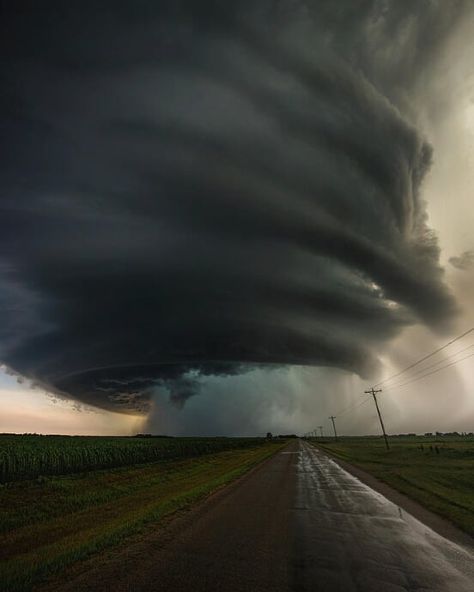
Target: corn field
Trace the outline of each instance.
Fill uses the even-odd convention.
[[[187,458],[239,448],[254,447],[265,442],[264,438],[198,438],[134,437],[92,437],[70,436],[14,435],[0,435],[0,483],[39,478],[40,476],[59,475],[145,463],[169,459]]]

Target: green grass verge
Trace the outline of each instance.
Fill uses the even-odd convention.
[[[33,481],[8,484],[0,488],[0,546],[1,551],[0,574],[1,589],[11,592],[26,591],[74,563],[119,543],[131,535],[143,532],[162,518],[193,503],[238,477],[280,449],[285,443],[268,443],[251,449],[227,451],[194,459],[167,461],[140,466],[92,472],[86,474],[43,478]]]
[[[444,517],[469,534],[474,536],[474,441],[470,439],[448,439],[430,440],[424,437],[417,438],[392,438],[390,444],[390,450],[386,451],[383,439],[373,438],[344,438],[337,442],[315,442],[317,446],[337,457],[359,467],[438,514]]]

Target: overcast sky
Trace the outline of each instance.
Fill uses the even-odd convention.
[[[244,434],[311,430],[335,413],[343,433],[377,432],[375,411],[362,392],[474,325],[474,10],[469,1],[289,1],[183,2],[77,3],[32,3],[29,11],[12,8],[2,21],[3,68],[2,131],[0,246],[0,360],[9,373],[27,378],[21,385],[5,373],[0,390],[0,430],[69,433],[131,433],[142,430],[181,434]],[[474,351],[474,332],[425,363],[457,363],[411,384],[391,381],[381,397],[389,431],[474,430],[474,358],[460,359]]]

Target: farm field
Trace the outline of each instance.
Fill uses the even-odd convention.
[[[5,589],[10,591],[31,590],[33,586],[75,562],[123,541],[126,537],[143,532],[162,518],[202,498],[214,490],[228,483],[268,457],[285,445],[285,441],[267,442],[263,439],[200,439],[194,452],[190,444],[194,439],[174,438],[174,447],[182,456],[145,464],[61,475],[42,475],[35,479],[9,482],[0,487],[0,581]],[[143,446],[165,446],[160,439],[144,439]],[[99,448],[102,439],[107,447],[107,438],[93,438],[94,445]],[[185,449],[193,458],[183,458]],[[228,440],[229,449],[225,450],[223,442]],[[206,442],[209,453],[202,454]],[[85,441],[86,448],[92,443]],[[135,440],[126,438],[114,440]]]
[[[188,458],[232,449],[252,447],[261,443],[263,439],[253,438],[192,438],[148,437],[89,437],[44,435],[18,435],[0,434],[0,483],[37,478],[41,476],[60,475],[98,469],[113,468],[169,459]]]
[[[430,510],[446,518],[470,535],[474,535],[474,439],[465,437],[420,437],[390,437],[390,450],[386,451],[383,438],[340,438],[338,442],[328,440],[322,441],[314,439],[309,440],[323,450],[366,471],[382,481],[415,500]]]

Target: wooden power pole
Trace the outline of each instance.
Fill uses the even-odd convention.
[[[337,441],[337,433],[336,429],[335,422],[336,417],[334,416],[330,416],[329,419],[331,419],[333,426],[334,431],[335,441]]]
[[[372,388],[363,392],[367,394],[371,394],[373,397],[377,411],[381,426],[387,450],[389,450],[390,449],[387,436],[384,425],[381,413],[379,408],[377,399],[376,394],[382,392],[382,389],[374,390],[376,389]]]

